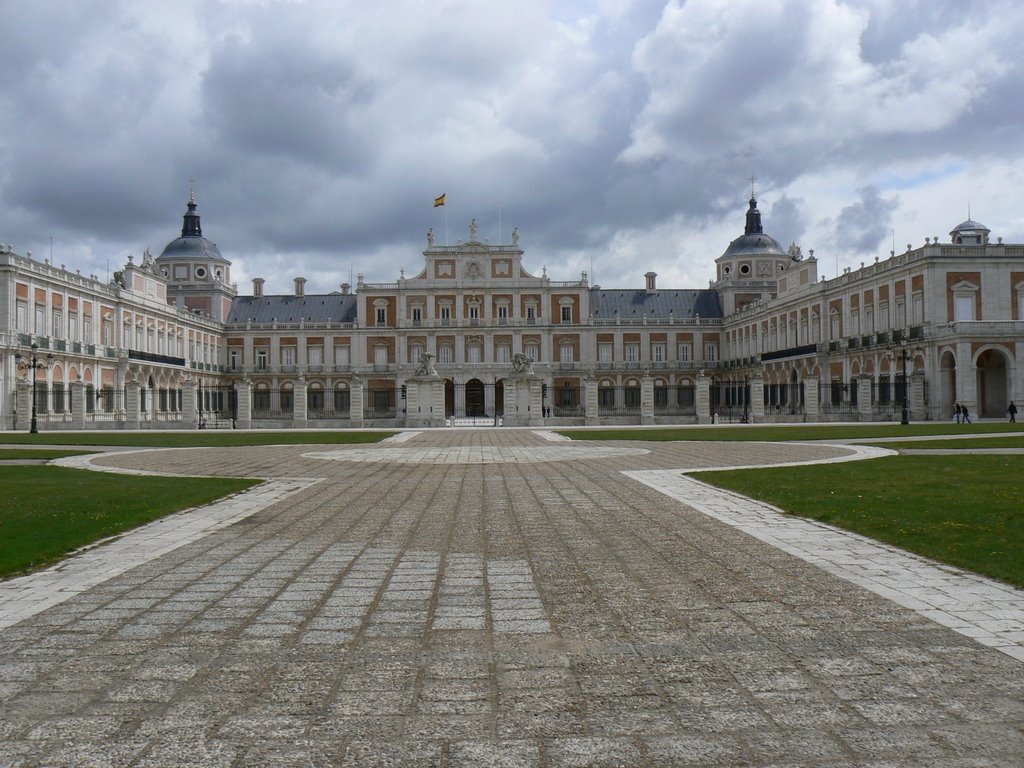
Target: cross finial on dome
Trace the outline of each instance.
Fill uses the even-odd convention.
[[[755,197],[755,188],[756,176],[752,175],[749,179],[751,183],[751,198],[754,199]]]
[[[190,197],[189,202],[193,204],[195,203],[195,181],[194,176],[189,178],[190,186]]]

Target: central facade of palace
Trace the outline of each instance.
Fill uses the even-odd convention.
[[[717,257],[710,288],[662,288],[648,271],[643,289],[605,289],[581,279],[559,282],[527,271],[517,230],[508,246],[480,242],[473,222],[468,242],[439,246],[430,232],[420,273],[385,283],[358,281],[330,294],[307,294],[301,276],[289,295],[264,295],[262,279],[254,279],[252,295],[239,296],[230,279],[231,264],[203,234],[195,201],[189,202],[181,234],[157,258],[147,253],[109,284],[0,246],[1,417],[5,428],[26,428],[34,397],[40,429],[154,427],[428,426],[494,422],[508,425],[900,419],[949,419],[956,400],[983,418],[1003,416],[1010,400],[1024,398],[1024,375],[1015,362],[1024,354],[1024,246],[990,242],[989,229],[970,219],[952,230],[946,243],[936,237],[828,280],[819,279],[813,251],[805,257],[795,245],[786,250],[764,231],[755,198],[750,199],[743,232]]]

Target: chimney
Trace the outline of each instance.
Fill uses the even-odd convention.
[[[350,295],[351,285],[347,282],[341,283],[341,295]]]
[[[263,297],[263,288],[265,280],[262,278],[257,277],[252,279],[253,291],[253,297]]]
[[[656,281],[657,273],[652,271],[645,273],[646,285],[646,292],[651,293],[656,292]]]
[[[304,292],[306,279],[303,277],[297,277],[294,279],[295,289],[295,296],[300,297],[305,295]]]

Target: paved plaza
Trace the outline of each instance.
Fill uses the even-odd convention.
[[[811,522],[786,518],[764,505],[699,484],[683,470],[857,459],[884,453],[880,449],[822,444],[567,442],[550,433],[510,429],[407,432],[378,445],[137,450],[61,461],[100,470],[267,478],[268,482],[233,498],[151,524],[40,574],[0,583],[0,766],[804,766],[1024,767],[1024,594]]]

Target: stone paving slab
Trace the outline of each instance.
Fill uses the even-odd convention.
[[[984,645],[994,647],[1024,663],[1024,592],[1002,583],[934,561],[847,531],[815,521],[787,515],[773,506],[706,484],[678,471],[627,472],[629,476],[729,525],[733,525],[756,538],[895,602]]]
[[[89,464],[110,469],[266,477],[310,485],[236,522],[122,572],[0,631],[0,765],[561,766],[1014,766],[1024,752],[1024,664],[779,549],[621,473],[848,458],[853,449],[832,446],[723,444],[614,444],[647,451],[525,462],[505,459],[525,449],[563,446],[523,430],[436,430],[380,446],[379,462],[311,459],[309,446],[147,451],[94,458]],[[464,460],[404,464],[388,451],[426,449]]]

